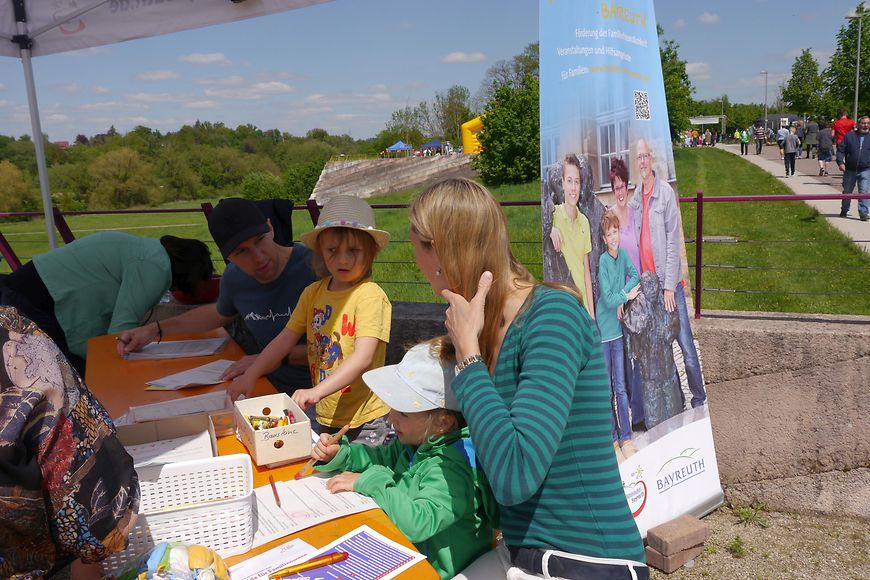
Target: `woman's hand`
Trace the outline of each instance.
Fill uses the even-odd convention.
[[[449,304],[445,317],[445,325],[449,335],[455,347],[457,360],[461,360],[475,354],[479,354],[479,337],[484,325],[484,308],[487,295],[491,287],[493,279],[491,272],[487,271],[481,275],[477,292],[470,302],[460,295],[446,289],[441,292],[442,296]]]
[[[327,489],[332,493],[337,493],[345,491],[353,491],[355,482],[361,474],[347,471],[330,478],[327,482]]]
[[[324,463],[331,461],[336,455],[340,448],[340,444],[336,443],[332,443],[332,436],[326,433],[322,433],[319,439],[311,451],[311,458]]]
[[[550,238],[553,244],[554,248],[557,253],[561,252],[562,239],[560,231],[555,227],[551,227]]]

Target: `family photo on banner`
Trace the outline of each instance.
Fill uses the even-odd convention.
[[[649,528],[686,513],[702,515],[717,507],[722,501],[700,355],[691,327],[689,278],[661,68],[655,17],[652,0],[625,3],[620,12],[611,12],[605,4],[540,3],[542,235],[545,280],[574,286],[598,327],[611,386],[613,440],[626,495],[642,535]]]

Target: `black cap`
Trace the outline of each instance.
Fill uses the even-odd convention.
[[[209,217],[208,224],[209,230],[223,257],[227,259],[229,255],[239,244],[252,237],[260,235],[269,231],[269,226],[264,215],[252,201],[240,198],[227,198],[220,201]]]

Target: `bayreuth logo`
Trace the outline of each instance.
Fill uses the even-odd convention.
[[[685,449],[678,455],[666,461],[659,470],[656,475],[656,485],[658,493],[664,493],[672,489],[701,474],[705,471],[705,463],[700,453],[701,449],[689,447]]]

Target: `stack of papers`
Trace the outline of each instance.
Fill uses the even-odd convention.
[[[226,336],[220,338],[189,340],[154,342],[148,344],[138,351],[125,353],[124,358],[130,360],[163,359],[192,357],[213,355],[220,351],[228,339]]]
[[[134,460],[134,467],[139,468],[176,462],[211,458],[213,455],[210,436],[208,431],[204,431],[196,435],[161,440],[135,445],[124,446],[126,450]]]
[[[198,367],[177,373],[161,378],[148,381],[146,384],[151,385],[144,390],[177,390],[185,387],[217,384],[225,381],[219,377],[232,365],[233,361],[221,359]]]

